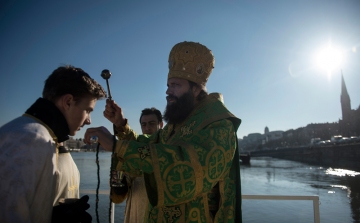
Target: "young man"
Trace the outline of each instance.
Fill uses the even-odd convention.
[[[140,118],[140,123],[142,131],[143,134],[147,134],[150,135],[156,132],[163,127],[162,115],[160,111],[157,109],[153,107],[151,108],[146,108],[143,110],[142,111]]]
[[[72,66],[63,66],[54,70],[44,83],[43,97],[38,99],[22,116],[11,121],[0,128],[0,189],[0,199],[3,205],[0,211],[1,222],[91,222],[91,217],[85,210],[90,206],[86,203],[89,197],[85,196],[71,205],[60,205],[53,208],[53,204],[57,204],[59,198],[78,197],[79,181],[79,175],[76,165],[64,165],[69,159],[59,158],[59,151],[60,143],[75,135],[80,128],[91,123],[90,114],[93,110],[98,99],[106,97],[104,89],[83,70]]]
[[[133,176],[126,175],[128,190],[125,190],[125,193],[120,192],[119,194],[116,193],[117,189],[112,188],[111,198],[114,203],[122,203],[126,197],[125,217],[124,222],[129,223],[143,223],[145,218],[145,214],[147,207],[148,202],[145,185],[144,178],[141,174],[139,175],[134,174]],[[143,135],[144,134],[150,135],[153,134],[163,127],[162,115],[160,111],[153,107],[143,109],[140,116],[140,123]],[[132,131],[126,120],[126,126],[120,126],[122,125],[117,126],[114,124],[116,129],[118,133],[117,136],[119,140],[135,140],[137,137],[136,133],[133,130]],[[107,109],[113,112],[120,111],[121,109],[115,102],[112,101],[106,105]]]
[[[145,182],[149,204],[146,214],[147,222],[242,222],[241,211],[241,188],[239,162],[239,156],[236,133],[241,121],[228,111],[224,105],[220,94],[216,93],[210,94],[206,92],[206,84],[214,65],[214,58],[212,53],[206,46],[192,42],[183,42],[175,45],[172,49],[169,56],[169,71],[168,75],[167,104],[163,119],[168,123],[165,127],[149,137],[139,136],[134,140],[120,140],[113,142],[113,137],[105,127],[87,129],[84,139],[86,143],[90,143],[90,137],[96,135],[100,143],[107,151],[111,150],[114,142],[116,154],[113,160],[117,169],[129,174],[140,170],[144,175]],[[124,126],[126,122],[122,113],[105,110],[104,115],[112,122]]]

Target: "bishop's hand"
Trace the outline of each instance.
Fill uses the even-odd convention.
[[[105,109],[103,113],[105,118],[106,118],[111,122],[117,127],[125,126],[126,122],[126,120],[123,114],[122,109],[121,107],[116,104],[113,100],[107,99]]]

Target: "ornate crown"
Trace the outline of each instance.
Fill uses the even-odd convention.
[[[176,77],[181,78],[192,81],[204,87],[214,67],[215,61],[214,57],[211,51],[205,46],[199,43],[185,41],[175,45],[170,52],[168,61],[169,67],[168,79]]]

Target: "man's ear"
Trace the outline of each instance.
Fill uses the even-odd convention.
[[[163,127],[163,122],[160,122],[160,129],[164,128]]]
[[[74,101],[74,97],[70,94],[66,94],[66,95],[61,96],[58,101],[57,105],[60,106],[60,110],[65,111],[69,110],[71,106]]]
[[[192,89],[193,93],[195,98],[197,98],[197,97],[200,93],[201,92],[201,88],[198,86],[193,86]]]

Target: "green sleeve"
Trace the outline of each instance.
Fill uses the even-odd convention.
[[[125,126],[118,127],[117,126],[115,130],[116,135],[119,140],[135,140],[138,136],[136,132],[132,130],[128,124],[127,122]]]

